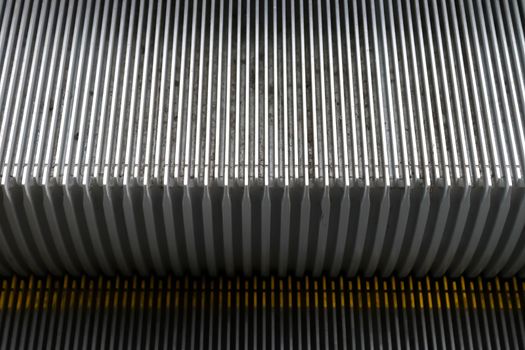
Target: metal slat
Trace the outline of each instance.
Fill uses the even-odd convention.
[[[525,156],[523,124],[524,66],[523,5],[514,0],[491,4],[478,2],[342,1],[277,2],[242,0],[125,2],[112,4],[88,0],[71,3],[56,1],[10,1],[0,6],[0,47],[5,54],[0,60],[0,104],[3,118],[0,123],[0,185],[2,200],[0,219],[0,273],[111,274],[185,273],[304,274],[417,274],[514,275],[523,271],[524,216],[523,171]],[[365,321],[375,328],[374,312]],[[319,323],[331,317],[319,314]]]

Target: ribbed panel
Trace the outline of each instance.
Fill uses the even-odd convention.
[[[276,273],[387,274],[452,274],[485,275],[525,273],[525,190],[523,186],[525,102],[525,7],[520,0],[484,1],[301,1],[297,0],[181,1],[46,1],[4,1],[0,3],[0,166],[0,273],[149,273]]]
[[[394,349],[521,349],[525,347],[525,332],[523,306],[525,302],[525,282],[519,280],[447,279],[307,279],[174,279],[170,277],[163,279],[152,278],[74,279],[18,279],[4,280],[0,292],[0,344],[3,348],[94,349],[146,348],[151,349],[365,349],[375,348]]]

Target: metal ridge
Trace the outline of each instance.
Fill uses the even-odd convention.
[[[245,273],[344,274],[453,275],[525,275],[524,117],[525,79],[524,5],[518,0],[497,1],[306,1],[290,0],[114,1],[17,0],[0,2],[0,154],[0,274],[127,273]]]

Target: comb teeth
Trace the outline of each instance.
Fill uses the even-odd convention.
[[[287,0],[115,1],[16,1],[0,3],[0,157],[0,273],[107,273],[155,272],[299,274],[415,274],[488,275],[525,273],[525,196],[523,187],[525,86],[524,4],[516,0],[494,2],[462,1],[312,1]]]
[[[139,344],[145,348],[194,348],[205,349],[258,348],[391,348],[474,349],[493,347],[520,349],[525,346],[522,304],[525,298],[525,282],[515,279],[377,279],[316,279],[312,278],[262,279],[178,279],[169,277],[66,278],[20,278],[4,279],[0,292],[0,344],[6,348],[104,348],[126,348]]]

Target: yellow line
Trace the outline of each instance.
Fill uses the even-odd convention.
[[[135,309],[136,305],[136,278],[134,278],[132,283],[131,300],[131,308],[132,310]]]
[[[201,293],[201,308],[204,308],[206,304],[206,294],[208,293],[202,292]],[[205,284],[205,282],[202,283]]]
[[[433,307],[431,284],[430,278],[427,275],[426,280],[427,297],[428,305],[429,309],[432,309]]]
[[[341,307],[345,308],[345,300],[344,287],[345,285],[344,280],[341,276],[339,280],[340,290],[340,301]]]
[[[70,305],[69,303],[70,308],[73,308],[75,304],[76,294],[77,284],[76,280],[73,280],[72,283],[70,295]],[[66,298],[64,298],[63,297],[64,303],[61,307],[62,310],[66,309],[65,308],[65,304]],[[55,292],[54,298],[58,296],[56,295],[59,294]],[[66,295],[68,294],[66,288]],[[65,284],[67,284],[67,281],[65,281]]]
[[[163,280],[159,280],[159,285],[157,297],[157,310],[161,310],[162,308],[163,296],[164,288],[163,283],[164,285]]]
[[[38,280],[35,294],[35,298],[34,309],[38,311],[40,308],[41,300],[40,302],[41,297],[42,281],[43,280]],[[0,302],[0,308],[2,304]]]
[[[318,291],[317,293],[318,287],[318,282],[316,281],[314,281],[314,304],[315,308],[318,308]]]
[[[7,289],[7,280],[4,280],[2,283],[2,290],[0,293],[0,311],[2,311],[4,307],[4,303],[6,298],[6,294],[7,294],[11,293],[5,289]]]
[[[519,293],[519,289],[518,282],[515,276],[513,279],[513,285],[515,292],[516,305],[517,309],[521,309],[521,303]]]
[[[307,308],[311,307],[310,306],[309,297],[309,284],[308,277],[306,277],[305,288],[305,303]]]
[[[411,308],[415,309],[415,300],[414,289],[413,280],[411,276],[409,278],[409,282],[410,298],[410,302]]]
[[[32,305],[32,300],[34,289],[33,287],[34,283],[33,276],[31,276],[29,280],[28,290],[26,299],[25,308],[26,310],[31,309]]]
[[[274,308],[275,306],[275,293],[274,291],[275,287],[274,278],[272,275],[271,279],[270,302],[271,307]]]
[[[331,292],[332,304],[332,308],[337,308],[337,304],[336,289],[336,285],[335,281],[332,280],[331,283]]]
[[[26,281],[22,280],[20,282],[20,287],[17,299],[16,308],[17,311],[21,309],[22,309],[23,303],[23,298],[25,290],[25,282]]]
[[[505,294],[505,298],[507,301],[507,303],[509,310],[512,310],[513,308],[512,295],[511,297],[510,289],[508,281],[505,281],[504,284]]]
[[[231,282],[229,279],[227,285],[227,307],[228,309],[231,308]],[[193,295],[195,294],[193,293],[192,293]]]
[[[279,306],[282,310],[284,307],[284,284],[282,280],[280,280],[279,283]]]
[[[481,279],[478,279],[479,283],[478,284],[480,293],[479,293],[481,301],[481,308],[484,309],[486,308],[485,300],[483,292],[483,285]]]
[[[496,277],[496,286],[498,298],[499,307],[502,309],[504,309],[505,308],[502,294],[500,281],[498,277]],[[511,305],[509,308],[512,309]],[[510,300],[510,298],[507,299]]]
[[[248,308],[249,306],[249,282],[247,281],[245,281],[245,307]]]
[[[180,282],[178,279],[175,284],[175,308],[178,308],[179,306],[179,296],[180,286]],[[213,292],[212,295],[213,297]]]
[[[361,279],[359,276],[357,280],[358,292],[358,296],[357,294],[358,300],[358,308],[362,309],[363,305],[362,302],[361,285]]]
[[[387,281],[383,281],[383,290],[384,304],[386,309],[390,308],[389,307],[389,298],[388,283]]]
[[[454,304],[457,310],[459,307],[459,299],[457,291],[457,286],[456,281],[453,281],[453,290]]]
[[[349,296],[349,306],[350,308],[354,308],[353,292],[353,288],[352,281],[350,281],[348,282],[349,292],[348,290]]]
[[[91,280],[89,284],[88,297],[87,305],[90,310],[92,306],[93,292],[94,282]]]
[[[296,297],[297,301],[297,307],[300,308],[301,308],[301,285],[299,281],[297,281],[297,299]]]
[[[46,283],[45,290],[43,300],[43,304],[42,308],[45,310],[48,309],[49,297],[49,291],[51,287],[52,280],[49,278],[46,279]]]
[[[108,280],[106,286],[106,288],[108,292],[104,293],[104,309],[109,309],[110,304],[110,300],[111,292],[110,294],[111,288],[111,282],[112,281]]]
[[[8,310],[12,309],[13,308],[14,298],[15,292],[11,292],[9,293],[8,306]],[[16,287],[17,279],[15,275],[12,279],[11,284],[11,290],[14,291]]]
[[[327,296],[326,289],[327,291],[326,284],[326,279],[323,275],[322,281],[323,287],[322,295],[323,299],[323,305],[324,309],[327,309],[328,307]]]
[[[293,306],[293,298],[292,287],[293,285],[291,277],[288,277],[288,300],[289,308],[291,309]]]
[[[128,285],[129,287],[128,281],[125,281],[124,284],[124,288],[122,298],[122,307],[125,308],[127,307],[128,299]],[[117,307],[120,300],[120,294],[119,289],[117,289],[115,295],[115,307]],[[118,286],[118,281],[117,284]]]
[[[438,309],[441,309],[441,298],[439,288],[439,283],[437,280],[435,283],[436,290],[435,291],[437,306]]]
[[[478,287],[481,293],[482,291],[483,293],[483,282],[481,278],[476,279],[478,280]]]
[[[80,287],[78,292],[79,296],[79,308],[82,308],[84,303],[84,299],[86,279],[84,275],[81,279],[81,282]]]
[[[391,293],[393,300],[393,305],[394,309],[397,309],[398,307],[397,294],[397,289],[396,280],[393,276],[391,279],[392,292]]]
[[[297,308],[308,307],[331,309],[343,307],[372,309],[389,308],[431,309],[438,308],[472,309],[485,308],[507,310],[521,310],[523,282],[517,278],[507,279],[496,278],[488,280],[479,278],[472,280],[461,277],[454,279],[443,278],[435,279],[428,277],[421,279],[410,277],[403,279],[392,278],[384,279],[378,277],[347,279],[340,277],[336,279],[325,277],[313,279],[309,277],[302,279],[271,277],[267,279],[249,278],[198,280],[187,278],[178,279],[169,276],[165,279],[149,278],[122,278],[108,279],[101,277],[93,279],[87,277],[73,278],[66,276],[62,279],[29,277],[21,279],[15,276],[0,282],[0,310],[31,310],[58,308],[62,310],[79,308],[94,309],[140,308],[157,309],[183,306],[197,308],[209,303],[205,300],[210,297],[210,304],[219,303],[220,307],[234,308],[245,307]]]
[[[495,305],[493,295],[492,293],[489,293],[489,298],[490,308],[493,309],[495,308]]]
[[[474,310],[477,309],[477,305],[476,296],[474,290],[474,284],[471,280],[470,285],[470,287],[472,303],[472,307]]]
[[[466,288],[465,280],[462,275],[462,277],[460,278],[461,284],[461,286],[462,296],[463,303],[467,309],[468,307],[468,300]]]
[[[447,309],[450,309],[450,299],[449,295],[448,282],[446,277],[443,278],[444,286],[445,300],[445,304]]]
[[[418,281],[418,288],[419,304],[421,309],[424,309],[424,302],[423,291],[421,281]]]
[[[368,309],[371,309],[371,301],[370,290],[369,281],[367,280],[365,284],[366,288],[366,292],[367,306]]]
[[[149,287],[150,291],[148,294],[148,300],[147,305],[148,303],[148,308],[153,309],[154,301],[153,296],[154,298],[153,292],[152,292],[154,289],[154,280],[151,276],[150,278],[150,285]]]

